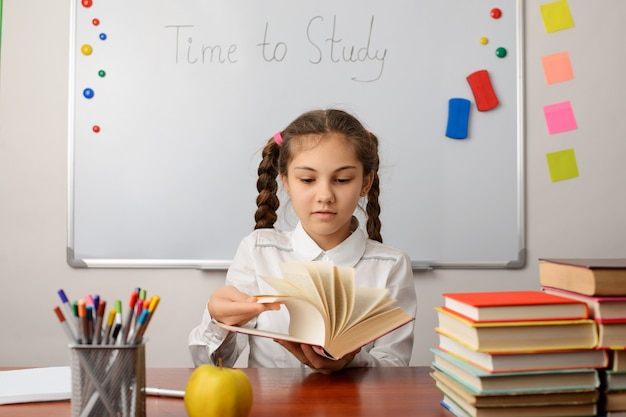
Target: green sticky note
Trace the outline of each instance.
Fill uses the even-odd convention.
[[[567,29],[574,27],[574,24],[567,0],[559,0],[557,1],[541,5],[540,4],[540,9],[544,24],[547,33],[551,33],[557,31]]]
[[[567,149],[565,150],[559,151],[546,154],[551,180],[553,182],[575,178],[579,176],[575,154],[574,149]]]

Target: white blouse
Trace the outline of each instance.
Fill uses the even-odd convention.
[[[416,317],[416,296],[410,259],[406,253],[369,239],[363,230],[358,228],[341,244],[329,251],[322,251],[298,223],[294,231],[284,232],[274,229],[257,229],[242,240],[226,276],[226,285],[232,285],[247,295],[275,293],[274,291],[260,276],[282,277],[280,264],[287,261],[331,260],[335,265],[355,268],[356,286],[388,288],[391,296],[409,315]],[[231,333],[213,324],[205,304],[201,323],[190,332],[189,339],[189,348],[194,366],[206,363],[216,364],[220,356],[224,366],[232,367],[245,348],[249,346],[248,367],[298,367],[302,364],[289,352],[270,338]],[[412,351],[414,335],[414,322],[411,322],[364,346],[349,365],[350,367],[381,366],[408,366]],[[245,325],[281,333],[287,333],[288,313],[284,307],[280,311],[265,312]]]

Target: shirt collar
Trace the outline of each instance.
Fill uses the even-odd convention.
[[[324,255],[336,265],[350,267],[354,267],[362,257],[366,249],[367,237],[364,231],[359,227],[345,240],[335,248],[325,252],[316,244],[306,232],[299,221],[296,227],[291,234],[291,240],[294,251],[300,259],[311,261],[324,259]]]

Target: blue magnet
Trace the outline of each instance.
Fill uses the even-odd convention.
[[[90,88],[85,88],[83,91],[83,96],[88,99],[90,99],[94,97],[94,91]]]
[[[449,100],[448,113],[448,119],[447,123],[446,136],[453,139],[465,139],[468,135],[468,129],[470,106],[470,101],[463,98],[452,98]]]
[[[107,39],[107,35],[104,33],[100,33],[99,37],[101,41],[102,40],[106,40]]]

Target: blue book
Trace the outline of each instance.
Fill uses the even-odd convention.
[[[431,366],[437,371],[443,373],[457,382],[475,394],[527,393],[560,390],[577,390],[594,389],[599,387],[600,381],[597,369],[580,369],[541,370],[531,371],[494,373],[488,372],[461,359],[436,348],[430,348],[436,357]]]
[[[440,401],[440,403],[444,408],[457,417],[467,417],[470,416],[461,409],[452,401],[448,398],[444,396],[444,399]]]

